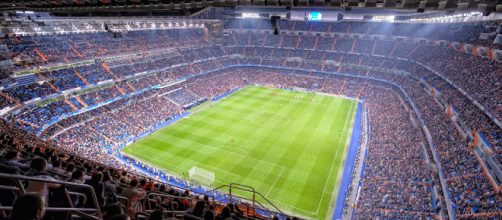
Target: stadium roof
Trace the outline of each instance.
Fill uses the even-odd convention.
[[[488,13],[495,11],[502,12],[502,2],[495,0],[407,0],[186,0],[182,1],[178,0],[32,0],[28,1],[24,0],[4,0],[0,2],[0,9],[5,10],[20,10],[43,11],[58,13],[87,12],[115,12],[138,11],[153,11],[169,13],[172,12],[187,11],[191,12],[212,6],[225,7],[243,6],[288,7],[322,7],[348,9],[356,8],[360,8],[384,10],[395,9],[401,10],[405,9],[417,11],[430,10],[477,10]],[[396,10],[392,11],[396,14]]]

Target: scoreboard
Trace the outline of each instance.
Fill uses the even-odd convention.
[[[305,19],[308,21],[322,21],[322,13],[320,12],[305,12]]]

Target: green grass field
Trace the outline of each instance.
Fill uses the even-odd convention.
[[[123,152],[153,166],[181,176],[187,176],[188,170],[195,166],[214,172],[216,177],[214,187],[230,183],[237,183],[252,186],[284,211],[308,218],[321,219],[329,218],[342,174],[346,151],[348,147],[356,104],[353,100],[311,93],[291,91],[252,86],[244,88],[220,101],[199,109],[193,114],[126,147]]]

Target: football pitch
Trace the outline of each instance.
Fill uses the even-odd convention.
[[[254,86],[246,87],[219,101],[205,107],[169,126],[159,130],[148,136],[126,147],[123,152],[141,161],[178,176],[187,177],[188,170],[196,166],[215,173],[213,188],[226,184],[235,183],[251,186],[284,211],[308,218],[319,219],[330,218],[338,190],[338,185],[342,176],[346,153],[352,130],[353,118],[356,108],[356,101],[327,95]]]

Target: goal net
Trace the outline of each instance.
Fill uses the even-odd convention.
[[[215,175],[213,172],[194,166],[189,171],[189,176],[190,180],[196,183],[207,186],[212,186],[213,183],[215,179]]]

